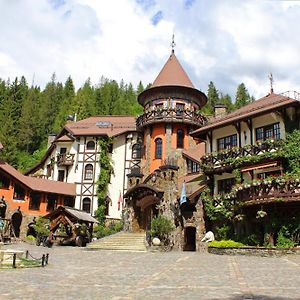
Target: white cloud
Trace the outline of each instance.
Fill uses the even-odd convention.
[[[24,75],[30,81],[35,73],[35,83],[43,86],[55,71],[59,81],[65,81],[68,75],[71,75],[77,87],[81,86],[89,76],[94,84],[103,76],[120,81],[131,82],[135,85],[141,80],[145,84],[153,81],[169,56],[171,37],[174,31],[176,44],[175,53],[198,89],[206,91],[209,81],[213,81],[218,89],[224,93],[229,93],[234,96],[237,85],[243,81],[251,93],[258,98],[269,92],[268,74],[272,71],[275,81],[275,91],[279,92],[290,89],[299,90],[300,40],[298,36],[298,22],[300,15],[299,1],[209,1],[197,0],[193,1],[153,0],[44,0],[36,1],[32,0],[12,1],[0,0],[0,77],[4,79]]]

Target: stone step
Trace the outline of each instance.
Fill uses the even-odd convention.
[[[114,250],[135,251],[147,251],[147,249],[145,245],[145,233],[132,233],[123,232],[108,236],[88,244],[87,249],[100,250]]]

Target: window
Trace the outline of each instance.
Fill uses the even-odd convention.
[[[41,194],[39,193],[33,193],[32,192],[31,197],[29,205],[29,209],[32,210],[39,210],[40,208]]]
[[[0,188],[5,189],[9,189],[10,183],[10,182],[9,178],[8,178],[2,174],[0,176]]]
[[[65,171],[63,170],[58,170],[58,179],[56,180],[61,181],[63,182],[64,180],[65,175]]]
[[[85,177],[84,175],[85,180],[92,180],[93,178],[93,168],[92,164],[89,164],[85,166]]]
[[[200,172],[200,167],[199,163],[196,162],[192,160],[188,159],[187,158],[187,163],[188,173],[196,173]]]
[[[273,177],[280,176],[281,174],[281,170],[273,170],[275,171],[271,171],[259,173],[257,175],[257,179],[264,179],[270,176],[275,176]]]
[[[177,132],[177,148],[184,148],[184,133],[183,129],[178,129]]]
[[[107,216],[109,215],[109,206],[110,206],[112,205],[112,201],[111,201],[110,197],[106,196],[105,201],[105,206],[104,215]]]
[[[74,207],[74,198],[72,197],[65,197],[64,200],[64,206],[73,207]]]
[[[232,187],[235,183],[235,178],[230,178],[228,179],[219,180],[218,183],[218,193],[228,193],[230,192]]]
[[[67,150],[67,148],[60,148],[60,154],[66,154]]]
[[[280,128],[279,123],[275,123],[267,126],[256,128],[256,139],[257,141],[262,140],[273,139],[277,140],[280,139]]]
[[[142,150],[141,152],[142,149],[141,144],[137,143],[138,144],[134,144],[132,148],[132,159],[141,159],[141,154]]]
[[[52,211],[55,209],[57,201],[57,195],[53,194],[48,194],[47,197],[47,205],[46,210],[51,212]]]
[[[94,150],[95,148],[95,142],[94,141],[90,141],[86,143],[88,144],[86,146],[87,150]]]
[[[161,159],[162,157],[162,140],[161,138],[157,138],[155,141],[155,158],[157,159]]]
[[[217,150],[220,151],[226,149],[230,149],[237,146],[237,134],[229,136],[223,138],[217,139]]]
[[[183,116],[184,108],[185,108],[185,104],[180,103],[176,103],[176,116]]]
[[[91,211],[91,202],[90,198],[84,198],[83,201],[82,206],[82,210],[88,213],[92,212]]]
[[[16,184],[14,186],[14,193],[13,198],[16,200],[24,200],[25,198],[25,191],[20,185]]]

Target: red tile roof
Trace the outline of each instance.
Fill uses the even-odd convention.
[[[65,127],[69,132],[75,136],[97,136],[106,135],[110,137],[117,136],[126,132],[131,131],[136,131],[136,126],[135,117],[131,116],[95,116],[97,117],[92,117],[72,123],[68,123]]]
[[[155,80],[154,81],[151,87],[166,86],[183,86],[193,88],[195,87],[184,70],[174,53],[172,53],[162,69]]]
[[[9,175],[14,178],[19,182],[23,184],[33,191],[45,192],[65,195],[74,196],[76,195],[76,186],[77,185],[63,182],[59,182],[45,179],[37,178],[26,176],[22,174],[13,167],[5,162],[0,160],[0,169]]]
[[[182,154],[187,157],[197,162],[200,162],[200,158],[205,154],[205,143],[200,143],[196,145],[197,146],[193,148],[188,150],[184,150]]]
[[[211,118],[208,125],[196,130],[190,134],[194,135],[192,136],[197,136],[197,134],[202,133],[218,128],[229,125],[234,122],[247,119],[247,118],[265,114],[273,111],[277,109],[295,105],[300,106],[300,102],[294,99],[284,96],[280,94],[276,94],[272,93],[245,106],[230,113],[223,117],[217,118]]]

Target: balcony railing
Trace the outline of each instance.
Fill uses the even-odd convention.
[[[252,184],[245,184],[242,188],[238,188],[236,195],[236,201],[244,203],[246,205],[250,205],[267,203],[272,202],[281,202],[300,201],[300,179],[286,179],[279,177],[275,179],[269,179],[258,181],[253,181]]]
[[[58,154],[57,157],[57,165],[60,166],[72,166],[74,163],[74,158],[75,154],[69,154],[63,153],[65,154]]]
[[[257,144],[258,145],[247,145],[240,148],[236,147],[218,152],[215,152],[207,154],[201,158],[201,166],[204,170],[209,171],[230,166],[235,167],[240,166],[249,162],[253,162],[253,157],[257,156],[257,162],[266,158],[275,158],[279,157],[281,152],[282,146],[282,140],[268,140]]]
[[[229,201],[233,204],[241,204],[247,206],[268,203],[275,202],[273,203],[300,201],[300,178],[271,177],[261,180],[254,180],[250,182],[246,182],[241,184],[234,185],[230,193],[224,194],[218,194],[212,197],[215,206],[218,206],[224,204],[224,201]]]
[[[197,112],[189,110],[183,109],[185,110],[177,110],[173,108],[167,108],[163,109],[159,109],[147,112],[142,115],[138,117],[136,123],[138,128],[143,128],[143,127],[154,123],[163,122],[182,122],[201,127],[207,124],[207,118],[201,114]]]

